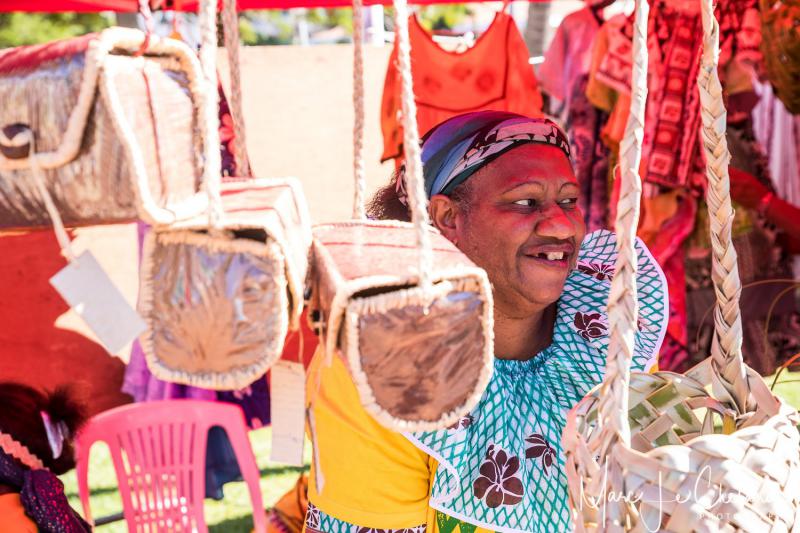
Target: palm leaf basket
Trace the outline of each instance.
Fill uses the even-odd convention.
[[[621,150],[622,189],[616,223],[619,257],[608,306],[611,336],[605,380],[570,412],[563,435],[570,499],[576,531],[753,532],[800,531],[800,434],[797,429],[800,414],[771,394],[760,376],[744,364],[741,351],[742,335],[739,304],[740,286],[736,254],[731,237],[733,214],[729,192],[728,164],[730,157],[725,137],[726,115],[718,74],[719,30],[711,0],[701,1],[704,33],[703,58],[699,79],[708,185],[707,194],[713,255],[712,276],[716,292],[715,333],[710,358],[683,375],[670,372],[647,374],[629,371],[637,316],[634,238],[638,220],[641,183],[637,172],[640,160],[647,72],[646,32],[648,8],[646,0],[637,0],[634,39],[634,67],[631,112]]]

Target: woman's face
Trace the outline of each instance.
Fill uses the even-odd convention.
[[[505,153],[478,171],[467,183],[467,198],[459,204],[440,194],[431,200],[431,214],[438,228],[473,261],[485,270],[493,286],[495,305],[505,313],[522,316],[550,305],[560,297],[566,278],[575,265],[579,248],[585,234],[583,216],[577,204],[579,189],[569,161],[559,148],[539,144],[524,144]]]

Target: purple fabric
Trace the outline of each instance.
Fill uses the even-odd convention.
[[[54,474],[47,470],[31,470],[21,465],[4,451],[0,449],[0,483],[8,485],[19,491],[21,501],[26,513],[43,533],[83,533],[92,531],[90,527],[69,505],[64,490],[63,484]]]

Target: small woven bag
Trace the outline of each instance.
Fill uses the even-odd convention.
[[[205,154],[207,164],[205,178],[209,207],[208,217],[200,216],[165,227],[156,227],[145,239],[142,264],[139,309],[149,328],[141,339],[149,369],[160,379],[212,389],[236,389],[245,387],[262,375],[280,358],[288,328],[298,328],[303,304],[303,289],[311,240],[310,219],[300,184],[294,179],[260,179],[220,185],[220,158],[217,139],[218,131],[215,53],[216,49],[216,1],[205,0],[201,3],[201,59],[205,75],[204,106],[204,134],[213,141]],[[239,77],[235,56],[231,64],[232,102],[237,141],[244,142]],[[224,22],[228,49],[238,44],[234,1],[225,4]],[[236,149],[241,161],[246,162],[242,149]]]
[[[139,218],[151,224],[165,224],[204,212],[207,197],[199,192],[203,168],[201,138],[198,134],[200,71],[196,56],[183,42],[159,38],[129,28],[111,28],[96,34],[41,45],[13,48],[0,52],[0,230],[46,227],[52,223],[44,204],[50,200],[67,226],[129,222]]]
[[[380,424],[397,431],[419,431],[445,428],[453,424],[475,406],[489,382],[493,355],[492,297],[487,275],[429,224],[421,173],[420,149],[411,81],[406,4],[403,0],[395,1],[399,56],[398,66],[403,84],[404,146],[413,223],[366,221],[364,211],[363,119],[363,48],[360,28],[362,2],[354,1],[355,54],[354,69],[354,104],[356,118],[354,132],[356,194],[353,221],[316,226],[313,230],[310,309],[319,319],[327,357],[342,357],[356,385],[363,406]]]
[[[647,0],[637,0],[634,30],[634,67],[631,112],[621,150],[622,186],[616,222],[619,255],[609,301],[610,342],[605,381],[570,411],[563,435],[570,499],[576,531],[753,532],[797,531],[800,526],[800,435],[796,427],[800,419],[796,411],[771,394],[760,376],[744,364],[741,351],[740,287],[736,254],[731,241],[733,214],[729,192],[728,164],[730,157],[725,139],[726,115],[718,73],[719,29],[710,0],[702,0],[704,47],[699,79],[704,143],[708,181],[707,198],[712,238],[713,280],[717,298],[715,310],[715,334],[710,358],[683,375],[663,371],[652,375],[629,371],[637,321],[635,239],[642,183],[638,175],[646,93],[647,60],[646,35],[648,13]]]

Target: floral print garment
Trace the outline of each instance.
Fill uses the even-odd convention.
[[[608,326],[605,310],[616,259],[615,235],[607,231],[598,231],[587,236],[581,248],[577,269],[568,277],[559,305],[552,345],[529,361],[495,360],[492,380],[479,404],[466,419],[447,430],[409,434],[409,439],[440,462],[430,498],[430,507],[474,525],[498,532],[555,532],[571,530],[561,436],[567,411],[603,378],[608,340]],[[639,256],[638,288],[640,315],[633,368],[639,370],[648,369],[653,365],[666,328],[667,288],[662,272],[642,243],[637,241]]]
[[[601,230],[587,236],[581,247],[577,268],[568,276],[558,309],[552,345],[528,361],[495,360],[493,377],[477,408],[446,430],[406,434],[407,439],[439,462],[428,505],[436,511],[436,524],[427,524],[428,533],[474,532],[478,527],[497,532],[559,532],[572,530],[561,437],[568,410],[603,378],[608,341],[608,324],[605,311],[616,260],[616,241],[613,233]],[[638,239],[636,245],[639,257],[637,278],[640,312],[633,365],[634,370],[648,370],[652,367],[666,331],[668,302],[666,281],[660,267]],[[310,532],[357,533],[372,531],[335,519],[310,505],[305,526]],[[402,531],[425,532],[424,526]]]

